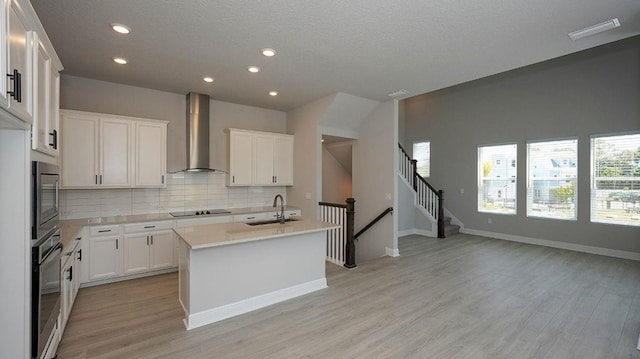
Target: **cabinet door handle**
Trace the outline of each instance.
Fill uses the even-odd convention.
[[[8,94],[12,97],[19,103],[21,103],[21,75],[17,69],[14,69],[12,74],[7,74],[8,77],[12,80],[13,80],[13,91],[7,91],[7,95]]]
[[[69,281],[72,281],[73,279],[73,267],[72,265],[69,269]]]
[[[81,248],[78,252],[77,260],[80,261],[82,261],[82,250]]]
[[[118,247],[118,239],[116,239],[116,250],[120,249]]]
[[[161,184],[163,184],[164,186],[165,182],[165,176],[164,175],[160,176],[162,177],[161,180]]]
[[[155,228],[157,226],[153,225],[149,225],[151,226],[144,226],[145,229],[151,228]]]
[[[151,245],[153,245],[153,235],[150,236],[151,240]]]
[[[98,182],[98,176],[96,173],[95,178],[95,183],[97,186]]]
[[[99,175],[100,179],[100,183],[102,186],[103,182],[103,175],[101,174]]]
[[[57,134],[57,130],[54,129],[53,131],[48,134],[51,136],[52,136],[53,143],[49,143],[51,144],[49,145],[53,147],[53,149],[57,149],[58,147],[58,143],[57,138],[58,138]]]
[[[107,229],[109,230],[100,230],[97,232],[101,233],[104,233],[111,232],[111,229]]]
[[[232,176],[232,183],[235,183],[235,176]]]
[[[147,235],[146,238],[146,245],[149,246],[149,235]]]

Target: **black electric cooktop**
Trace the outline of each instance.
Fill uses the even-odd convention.
[[[170,212],[170,215],[174,217],[179,217],[200,216],[214,215],[223,214],[227,214],[231,213],[230,211],[223,209],[210,209],[206,210],[187,211],[175,212]]]

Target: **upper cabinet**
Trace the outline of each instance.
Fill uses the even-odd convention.
[[[161,187],[165,185],[166,165],[166,121],[155,121],[119,116],[67,110],[62,110],[61,166],[62,188],[121,188],[144,187]]]
[[[134,163],[135,169],[135,186],[140,187],[165,186],[166,164],[166,140],[167,124],[147,121],[136,121],[135,134],[135,159]]]
[[[0,81],[0,106],[5,112],[1,115],[22,121],[32,126],[32,148],[49,155],[57,156],[58,129],[59,87],[59,73],[63,68],[29,0],[3,0],[0,10],[0,43],[0,68],[5,70],[4,81]]]
[[[29,23],[25,10],[25,3],[13,0],[5,0],[9,2],[7,19],[8,23],[8,31],[6,40],[8,43],[8,62],[6,79],[8,83],[5,93],[7,94],[7,109],[13,114],[27,122],[31,123],[33,119],[32,94],[32,63],[33,53],[29,50],[33,49],[33,37],[35,32],[30,31],[32,27]]]
[[[229,129],[229,167],[228,186],[286,186],[293,185],[293,136],[284,134],[261,132],[233,129]]]

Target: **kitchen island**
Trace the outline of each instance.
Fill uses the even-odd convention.
[[[173,229],[179,238],[179,300],[185,312],[185,325],[187,329],[192,329],[328,287],[325,275],[326,231],[338,227],[333,224],[310,219],[300,218],[283,224],[277,223],[253,225],[242,223],[223,223]]]

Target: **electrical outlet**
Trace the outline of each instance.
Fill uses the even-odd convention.
[[[487,220],[489,224],[492,224],[492,218],[488,218]]]
[[[305,198],[306,200],[310,200],[311,198],[311,194],[312,193],[309,192],[305,193]]]
[[[460,194],[464,194],[464,188],[460,188]]]
[[[391,200],[391,193],[385,193],[385,196],[386,200]]]

